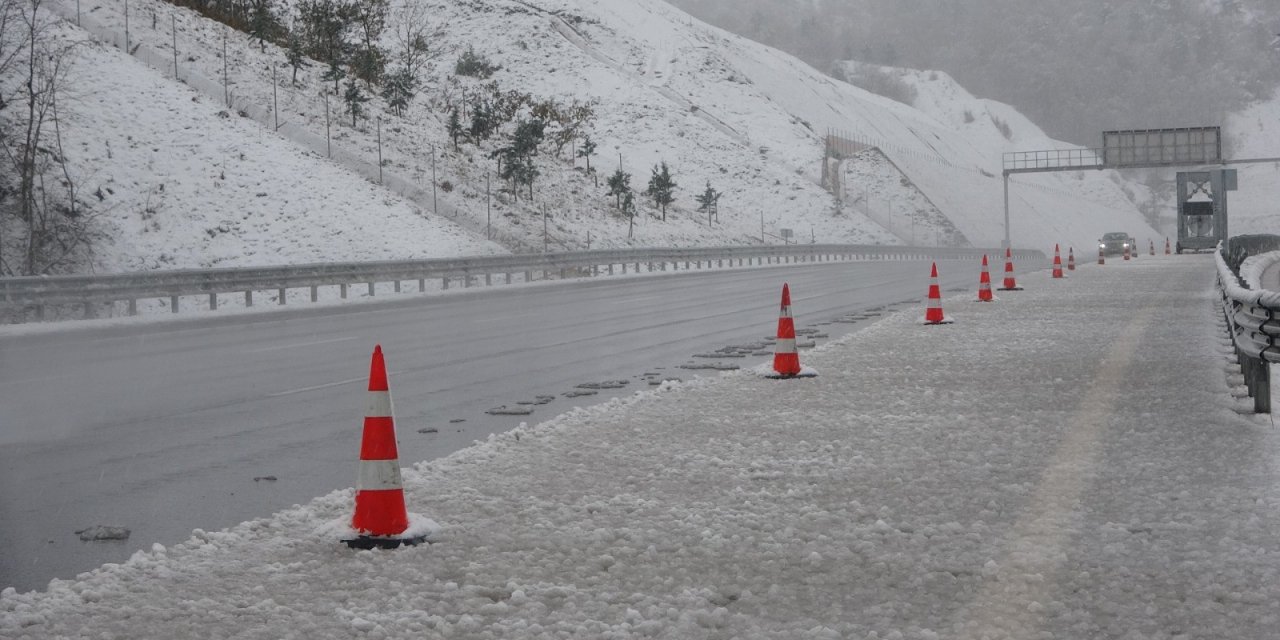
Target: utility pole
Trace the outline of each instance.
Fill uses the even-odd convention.
[[[328,97],[328,92],[322,89],[322,94],[324,98],[325,104],[326,139],[326,151],[327,157],[332,158],[331,149],[330,124],[330,115]]]
[[[171,14],[173,55],[174,65],[175,80],[178,80],[178,53],[176,37],[176,12]],[[79,0],[77,0],[77,16],[79,16]],[[79,18],[77,18],[77,23],[79,22]]]
[[[548,252],[549,241],[548,232],[548,217],[547,204],[542,204],[544,227],[544,253]]]
[[[437,187],[436,158],[436,153],[434,144],[431,144],[432,175],[433,199],[433,213],[438,216]]]

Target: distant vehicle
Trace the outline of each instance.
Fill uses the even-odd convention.
[[[1136,242],[1127,232],[1110,232],[1103,235],[1099,242],[1100,249],[1104,255],[1114,255],[1123,254],[1126,248],[1132,252],[1136,251]]]

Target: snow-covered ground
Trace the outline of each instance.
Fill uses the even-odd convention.
[[[1228,192],[1228,228],[1231,235],[1280,233],[1280,177],[1280,162],[1237,165],[1239,190]],[[1280,94],[1267,101],[1258,103],[1240,113],[1233,114],[1224,125],[1224,135],[1227,139],[1227,153],[1229,157],[1241,159],[1260,158],[1280,158]]]
[[[191,540],[28,593],[0,592],[0,636],[7,638],[102,637],[381,638],[440,637],[491,638],[1267,638],[1280,626],[1280,471],[1275,464],[1280,442],[1269,417],[1251,415],[1217,315],[1210,256],[1162,256],[1129,263],[1085,266],[1056,282],[1042,272],[1021,278],[1026,290],[983,305],[967,293],[944,300],[953,326],[921,326],[922,308],[897,314],[802,356],[821,376],[803,381],[769,381],[746,372],[670,385],[495,437],[443,460],[415,465],[404,474],[410,509],[442,524],[431,545],[391,552],[353,552],[324,533],[350,514],[352,492],[344,490],[222,532],[195,531]]]
[[[321,168],[326,124],[319,65],[300,71],[295,85],[281,49],[268,46],[264,52],[242,34],[157,0],[131,2],[130,50],[159,71],[143,74],[137,64],[94,53],[81,69],[99,79],[92,92],[131,106],[80,113],[81,178],[92,188],[107,180],[114,191],[101,204],[116,240],[98,251],[99,269],[177,265],[307,261],[316,254],[404,257],[436,252],[435,244],[414,242],[419,237],[456,234],[456,228],[421,212],[435,210],[476,234],[490,221],[506,246],[519,250],[542,249],[542,214],[548,213],[552,248],[758,243],[762,229],[775,243],[783,227],[820,242],[941,243],[954,236],[977,246],[995,246],[1003,237],[999,154],[1012,148],[1059,146],[1005,105],[993,106],[1015,131],[1012,141],[988,128],[958,126],[938,113],[916,110],[827,77],[787,55],[705,25],[657,0],[594,2],[575,0],[425,2],[439,57],[425,69],[423,89],[403,117],[388,112],[378,98],[368,104],[369,116],[353,128],[337,97],[330,97],[334,155],[371,179],[377,172],[379,135],[386,184],[415,198],[409,203],[344,173]],[[444,128],[448,107],[479,91],[482,81],[453,76],[453,62],[469,46],[502,67],[494,76],[501,89],[527,92],[536,98],[591,104],[597,116],[587,130],[598,146],[590,176],[570,148],[540,155],[535,201],[515,200],[495,182],[487,200],[485,178],[495,141],[454,151]],[[1036,248],[1087,245],[1105,228],[1120,226],[1145,235],[1136,213],[1109,177],[1090,173],[1020,179],[1013,193],[1015,245]],[[634,240],[605,192],[604,178],[620,161],[642,192],[654,164],[667,160],[680,186],[667,222],[660,222],[651,204],[642,205]],[[847,192],[871,194],[871,203],[836,199],[822,185],[822,150],[827,130],[848,132],[877,145],[884,154],[867,162],[845,162]],[[124,4],[103,2],[81,6],[82,23],[98,38],[124,47]],[[719,220],[709,226],[692,199],[708,182],[723,194]],[[173,40],[177,39],[179,78],[205,95],[149,86],[173,76]],[[942,88],[921,87],[925,106],[957,101]],[[233,109],[222,108],[223,36]],[[285,137],[312,154],[274,149]],[[61,16],[75,17],[74,2],[58,0]],[[273,113],[273,66],[278,77],[279,113]],[[492,249],[461,240],[456,252]],[[432,153],[436,154],[436,200],[431,195]],[[153,108],[134,109],[141,89]],[[260,121],[256,133],[239,111]],[[137,75],[147,87],[121,80]],[[418,233],[423,225],[442,231]]]

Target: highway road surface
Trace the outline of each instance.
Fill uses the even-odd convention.
[[[697,354],[758,341],[775,331],[781,283],[790,282],[798,328],[809,327],[866,309],[910,301],[920,307],[928,286],[928,262],[882,261],[733,269],[495,288],[429,296],[406,295],[394,301],[219,317],[215,314],[118,328],[79,329],[32,335],[0,333],[0,541],[0,588],[45,589],[50,578],[70,578],[108,562],[123,562],[137,549],[184,541],[195,527],[215,531],[354,484],[371,350],[379,342],[387,355],[402,464],[442,457],[490,434],[650,386],[650,381],[715,373],[682,369]],[[978,265],[952,261],[940,264],[944,290],[976,289]],[[128,540],[82,542],[76,532],[97,525],[127,527]],[[628,385],[593,396],[565,397],[582,384],[626,379]],[[491,415],[486,411],[500,407],[534,407],[529,416]],[[835,336],[859,325],[833,324],[821,328]],[[755,356],[732,363],[752,367],[768,358]],[[539,398],[555,398],[545,405],[519,405]]]

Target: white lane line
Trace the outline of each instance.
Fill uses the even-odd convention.
[[[250,350],[248,353],[261,353],[288,349],[301,348],[343,342],[360,339],[360,336],[352,336],[348,337],[338,338],[333,339],[276,346]]]
[[[308,387],[273,393],[267,395],[267,397],[274,398],[330,388],[368,380],[368,377],[361,377]]]

